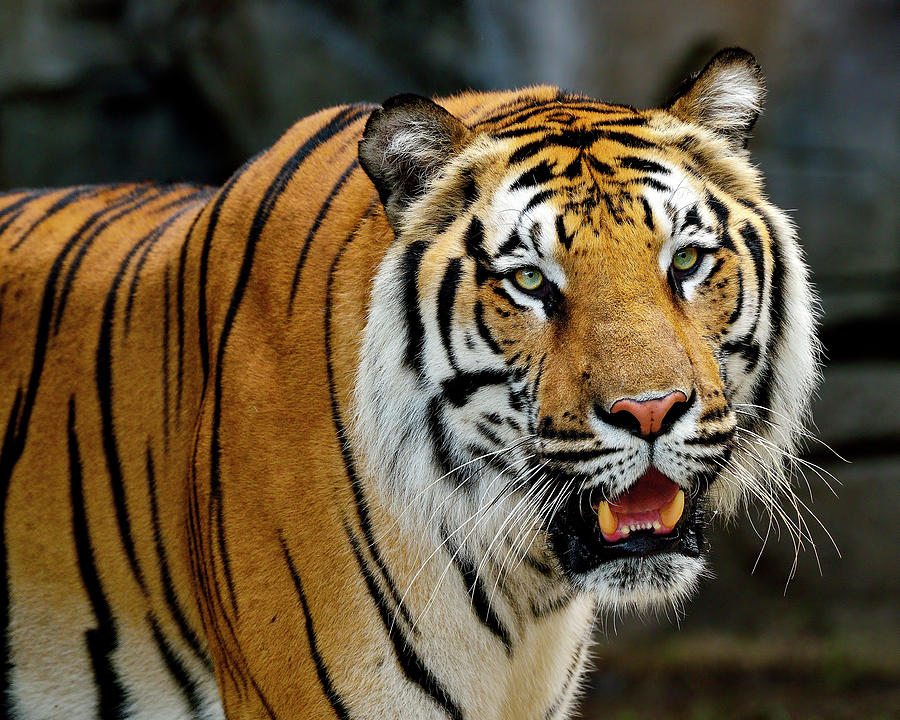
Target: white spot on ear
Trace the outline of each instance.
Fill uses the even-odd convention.
[[[743,133],[747,127],[751,126],[761,111],[764,91],[758,77],[749,71],[748,67],[739,65],[722,69],[712,77],[697,99],[702,122],[726,133]]]
[[[685,121],[702,125],[743,145],[761,110],[765,91],[762,75],[752,54],[738,48],[729,48],[718,53],[695,78],[688,81],[666,108],[672,114]]]
[[[414,164],[435,165],[443,161],[452,151],[452,143],[447,135],[438,131],[434,123],[424,120],[413,120],[394,134],[385,148],[382,161],[385,165],[399,162],[410,165]]]

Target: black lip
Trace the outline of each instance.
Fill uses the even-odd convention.
[[[605,562],[617,559],[645,557],[663,553],[678,553],[691,557],[700,556],[707,548],[704,531],[707,523],[702,501],[709,484],[704,482],[700,484],[703,492],[693,492],[686,500],[686,508],[676,527],[667,535],[658,535],[649,530],[632,532],[628,537],[615,542],[608,542],[602,536],[596,514],[593,510],[589,495],[574,496],[566,506],[558,512],[551,524],[549,535],[551,547],[567,573],[577,575],[589,572]]]

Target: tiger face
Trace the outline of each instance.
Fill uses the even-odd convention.
[[[371,296],[356,392],[356,436],[371,471],[399,518],[503,572],[525,559],[549,569],[557,581],[593,594],[609,607],[681,601],[704,570],[704,530],[714,514],[733,511],[745,497],[771,499],[789,491],[780,460],[803,418],[816,374],[813,300],[793,230],[781,212],[768,203],[745,148],[764,90],[752,56],[725,50],[662,109],[646,111],[564,95],[469,126],[428,100],[401,95],[372,116],[359,150],[363,166],[375,183],[397,238],[379,268]]]

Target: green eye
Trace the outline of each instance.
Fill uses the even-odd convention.
[[[528,292],[533,292],[541,288],[544,282],[544,278],[541,272],[535,268],[524,268],[516,271],[513,278],[516,285],[521,289]]]
[[[672,267],[678,272],[687,272],[696,266],[700,256],[696,247],[688,247],[682,249],[675,253],[672,262]]]

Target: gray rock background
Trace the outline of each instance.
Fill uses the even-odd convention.
[[[812,508],[840,547],[840,558],[825,530],[809,519],[821,566],[807,549],[790,581],[794,550],[786,538],[763,543],[748,520],[714,537],[716,582],[708,582],[682,618],[606,618],[598,621],[597,668],[582,711],[585,718],[889,718],[900,710],[900,573],[898,569],[900,502],[900,353],[900,244],[898,234],[900,5],[895,1],[852,2],[789,0],[602,3],[585,0],[463,0],[454,4],[422,0],[336,0],[330,3],[289,0],[1,0],[0,5],[0,188],[121,180],[196,180],[219,184],[248,157],[270,143],[298,117],[329,104],[361,99],[378,101],[400,91],[436,94],[546,82],[635,105],[653,105],[720,47],[737,44],[755,52],[768,77],[768,102],[751,147],[769,179],[770,194],[799,224],[822,300],[827,367],[815,414],[819,436],[853,463],[844,465],[818,443],[811,443],[808,458],[838,478],[833,496],[815,471],[807,472],[815,500]],[[766,520],[751,512],[762,535]]]

